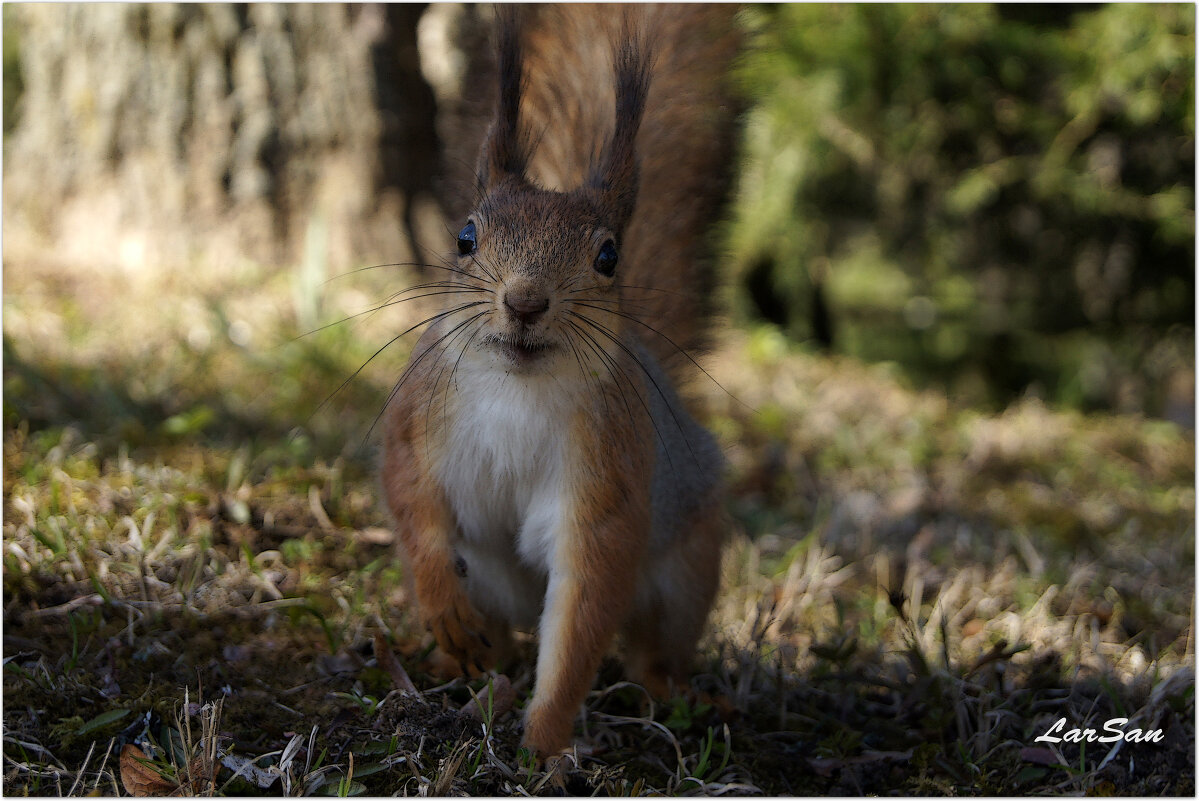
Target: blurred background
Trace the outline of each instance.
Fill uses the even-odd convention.
[[[730,310],[738,325],[771,325],[807,348],[896,365],[915,385],[939,388],[961,402],[994,410],[1028,395],[1061,407],[1143,414],[1194,426],[1194,7],[1179,4],[873,6],[816,4],[750,7],[744,16],[749,48],[733,79],[745,98],[739,187],[718,237]],[[365,265],[427,260],[445,248],[446,227],[465,212],[475,145],[488,117],[488,8],[441,6],[166,5],[13,6],[4,11],[4,222],[6,271],[66,261],[130,275],[191,270],[201,257],[213,271],[292,273],[297,323],[315,327],[325,279]]]
[[[869,361],[892,360],[917,380],[944,386],[954,398],[994,406],[1028,393],[1067,407],[1139,412],[1193,422],[1194,216],[1194,8],[1181,6],[1036,4],[877,6],[782,5],[756,10],[751,20],[758,37],[740,77],[751,99],[744,142],[744,170],[729,237],[742,315],[770,320],[797,338]]]

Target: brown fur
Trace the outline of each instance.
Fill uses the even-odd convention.
[[[628,15],[652,48],[654,60],[649,96],[635,146],[641,171],[636,215],[626,231],[623,257],[632,268],[621,283],[638,289],[626,291],[626,305],[673,342],[641,329],[648,348],[676,379],[686,378],[689,363],[678,350],[694,350],[705,345],[703,322],[715,307],[708,228],[720,212],[728,190],[734,158],[733,133],[738,108],[727,74],[740,45],[733,4],[622,5],[550,4],[525,7],[522,22],[525,91],[521,101],[522,125],[537,145],[528,167],[531,179],[545,188],[567,190],[580,185],[612,132],[615,109],[611,77],[611,42],[617,39]]]
[[[558,588],[565,615],[559,619],[558,631],[541,631],[542,645],[551,658],[538,660],[538,692],[529,708],[525,742],[539,754],[553,754],[569,743],[571,724],[595,677],[601,660],[629,610],[637,576],[628,566],[639,562],[645,548],[649,506],[648,483],[640,480],[647,472],[644,450],[630,449],[619,459],[612,459],[609,437],[630,438],[653,436],[641,418],[638,425],[616,424],[608,417],[599,422],[582,414],[572,433],[574,444],[585,454],[583,462],[597,469],[576,479],[577,505],[570,536],[568,581]]]
[[[383,474],[384,492],[401,538],[415,592],[420,601],[422,619],[446,654],[464,664],[483,663],[488,656],[482,641],[475,635],[482,630],[483,620],[470,604],[458,580],[453,547],[448,537],[454,527],[441,489],[434,481],[416,444],[426,439],[424,428],[412,407],[404,404],[391,404],[385,435]]]
[[[732,54],[730,12],[706,7],[644,11],[644,18],[587,6],[500,11],[498,111],[479,152],[479,199],[463,232],[459,256],[446,283],[455,298],[422,337],[387,409],[383,487],[400,534],[423,618],[443,651],[465,668],[492,665],[501,654],[509,624],[535,615],[540,636],[536,683],[526,714],[525,743],[543,757],[567,747],[573,720],[615,635],[623,630],[630,673],[659,693],[683,681],[715,592],[724,530],[717,490],[721,458],[714,442],[687,413],[661,364],[681,345],[696,343],[705,284],[697,256],[725,183],[715,157],[727,147],[729,114],[717,81]],[[602,255],[619,251],[615,273],[600,268]],[[712,172],[696,177],[678,169],[684,164]],[[663,336],[638,323],[644,316]]]

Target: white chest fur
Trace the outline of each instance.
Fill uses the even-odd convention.
[[[446,408],[449,414],[440,436],[446,437],[437,472],[459,526],[454,547],[467,566],[466,587],[478,609],[521,626],[532,626],[540,615],[548,574],[568,511],[567,482],[570,468],[566,460],[574,404],[569,392],[553,378],[510,374],[481,365],[465,366],[457,373]]]

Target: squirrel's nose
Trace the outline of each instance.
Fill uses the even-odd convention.
[[[511,315],[524,325],[531,325],[549,308],[549,299],[545,295],[510,292],[505,295],[504,304]]]

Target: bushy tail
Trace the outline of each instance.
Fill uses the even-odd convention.
[[[708,321],[715,307],[715,261],[713,228],[724,208],[734,167],[735,106],[730,88],[730,69],[739,44],[733,17],[736,8],[723,5],[667,6],[651,12],[648,24],[654,40],[655,65],[647,108],[638,142],[641,170],[641,187],[635,212],[625,237],[630,269],[624,280],[631,287],[646,287],[627,291],[630,310],[659,331],[644,338],[647,345],[669,371],[677,375],[690,363],[677,349],[695,350],[705,345]]]

